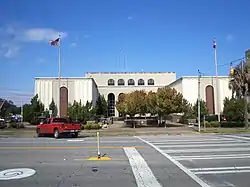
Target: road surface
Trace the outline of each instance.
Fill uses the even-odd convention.
[[[97,186],[104,187],[116,186],[123,187],[161,187],[165,186],[178,187],[242,187],[249,187],[250,169],[250,135],[186,135],[172,136],[162,135],[160,136],[122,137],[102,137],[100,147],[101,154],[112,159],[111,160],[93,161],[88,158],[97,156],[96,142],[96,138],[60,139],[56,140],[52,138],[0,138],[0,186],[3,187],[69,187],[78,187],[82,186],[87,187]]]

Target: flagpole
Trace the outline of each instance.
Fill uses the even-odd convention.
[[[217,55],[217,46],[215,38],[214,40],[214,47],[213,45],[214,49],[214,58],[216,73],[216,88],[217,92],[216,90],[217,102],[217,108],[218,122],[220,122],[220,96],[219,85],[218,74],[218,70]]]
[[[59,33],[59,38],[58,53],[58,115],[60,118],[60,92],[61,76],[61,40],[60,35]]]

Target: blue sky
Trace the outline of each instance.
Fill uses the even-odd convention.
[[[57,76],[58,57],[56,48],[49,45],[48,40],[56,39],[58,32],[62,34],[61,52],[62,60],[62,76],[83,76],[85,71],[142,71],[175,71],[178,77],[182,76],[197,75],[198,68],[206,75],[215,75],[215,70],[212,43],[214,37],[216,37],[217,45],[218,64],[224,64],[244,56],[245,49],[250,48],[250,26],[249,22],[250,14],[250,0],[237,1],[229,0],[209,0],[205,1],[197,0],[184,1],[164,0],[118,0],[109,0],[105,1],[97,0],[88,1],[84,0],[65,1],[53,0],[38,0],[34,1],[28,0],[1,0],[0,13],[0,63],[1,67],[0,82],[0,96],[11,98],[20,103],[21,98],[26,101],[34,91],[34,77],[49,76]],[[229,65],[219,68],[219,75],[228,75]]]

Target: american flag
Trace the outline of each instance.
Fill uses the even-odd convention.
[[[49,42],[51,46],[58,46],[60,41],[60,38],[55,39],[57,40],[52,40]]]

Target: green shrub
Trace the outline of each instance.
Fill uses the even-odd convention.
[[[90,123],[82,126],[84,126],[84,129],[89,130],[93,129],[94,130],[99,129],[102,127],[98,124],[94,123]]]
[[[220,127],[221,126],[220,122],[216,121],[211,121],[210,124],[211,127],[216,128]]]
[[[24,128],[24,124],[16,122],[11,122],[9,126],[9,128],[15,128],[19,129],[20,128]]]
[[[241,128],[245,127],[245,123],[243,122],[221,122],[221,127],[226,128]]]
[[[213,121],[217,121],[218,119],[217,115],[209,115],[211,116],[207,116],[205,117],[206,121],[210,122]]]

